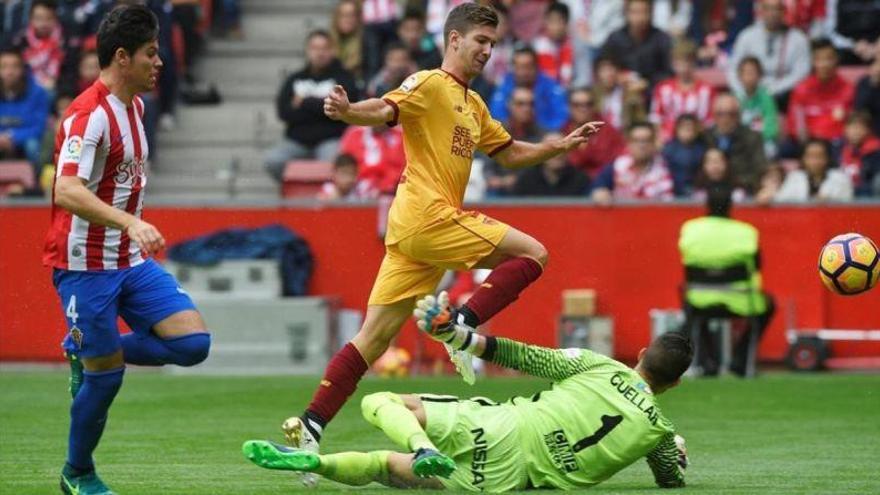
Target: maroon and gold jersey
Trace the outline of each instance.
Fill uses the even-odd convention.
[[[474,151],[479,150],[491,156],[509,146],[514,141],[500,123],[492,118],[486,105],[478,94],[454,76],[440,69],[417,72],[405,80],[400,87],[386,94],[383,99],[394,108],[394,116],[389,125],[402,124],[407,164],[389,214],[386,244],[392,244],[452,215],[461,208],[464,193],[469,179]]]

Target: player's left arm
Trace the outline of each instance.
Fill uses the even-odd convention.
[[[684,470],[687,466],[687,458],[683,439],[679,442],[675,441],[677,436],[670,431],[662,439],[654,449],[646,455],[646,460],[654,476],[656,484],[662,488],[678,488],[685,487]]]
[[[566,136],[555,139],[550,139],[537,143],[515,140],[508,146],[492,157],[504,167],[516,169],[536,165],[560,154],[566,153],[588,142],[589,137],[596,133],[605,123],[600,121],[593,121],[579,127]]]

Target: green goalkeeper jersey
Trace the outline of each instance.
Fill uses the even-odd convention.
[[[539,392],[530,398],[520,397],[512,400],[512,408],[517,414],[530,485],[536,488],[553,488],[569,489],[594,485],[603,481],[640,458],[645,456],[659,487],[676,487],[684,485],[684,478],[677,464],[678,454],[674,439],[674,427],[663,415],[650,388],[638,372],[615,360],[584,349],[548,349],[499,338],[492,361],[500,365],[554,381],[550,390]]]

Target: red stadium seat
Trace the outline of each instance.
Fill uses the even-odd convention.
[[[695,70],[695,79],[706,83],[717,89],[727,89],[727,83],[726,76],[724,71],[714,67],[709,68],[701,68]]]
[[[332,179],[333,171],[333,164],[326,162],[310,160],[293,160],[286,163],[282,181],[282,196],[285,198],[291,198],[314,197],[320,190],[323,184]]]
[[[29,162],[22,160],[5,160],[0,162],[0,197],[7,195],[7,191],[14,186],[20,186],[26,189],[32,189],[35,184],[35,179],[33,175],[33,170]]]

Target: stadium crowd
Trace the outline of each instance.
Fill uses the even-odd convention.
[[[734,188],[738,201],[848,201],[855,197],[880,197],[880,4],[856,0],[563,0],[480,0],[499,11],[498,42],[482,75],[471,84],[516,139],[538,141],[596,119],[609,123],[587,146],[520,174],[503,168],[486,156],[477,154],[469,199],[532,196],[583,196],[605,204],[620,200],[701,199],[710,185],[724,182]],[[265,154],[265,169],[280,182],[291,160],[312,159],[334,164],[333,177],[319,192],[320,198],[357,200],[392,194],[406,161],[399,127],[350,128],[323,115],[323,99],[334,85],[341,84],[353,100],[382,95],[417,70],[437,68],[442,58],[445,13],[464,0],[338,0],[328,30],[315,30],[306,37],[306,65],[283,81],[276,100],[277,116],[287,125],[284,137]],[[98,20],[116,0],[7,0],[0,14],[4,41],[0,64],[0,158],[25,157],[38,173],[51,161],[53,128],[66,104],[98,74],[93,35]],[[163,25],[161,45],[165,67],[157,95],[148,98],[151,150],[157,125],[171,128],[179,81],[188,81],[187,69],[200,41],[195,22],[197,0],[147,0]],[[215,0],[223,29],[238,33],[237,0]],[[184,33],[183,63],[176,63],[169,27],[176,24]]]
[[[170,130],[175,127],[174,111],[177,101],[198,98],[200,90],[191,70],[203,41],[204,26],[211,24],[217,34],[234,38],[241,36],[238,0],[211,0],[212,23],[203,22],[200,17],[206,15],[204,0],[50,0],[4,0],[0,5],[0,128],[0,160],[23,159],[32,166],[34,187],[5,190],[6,194],[38,194],[50,184],[54,171],[53,156],[56,129],[61,123],[59,118],[75,97],[90,86],[99,76],[96,34],[100,20],[119,3],[145,3],[157,17],[160,25],[160,55],[164,64],[155,94],[142,95],[146,108],[144,125],[152,156],[156,156],[155,136],[158,129]],[[5,163],[0,161],[0,173]]]
[[[709,186],[723,182],[733,187],[737,201],[847,201],[857,196],[880,197],[880,12],[878,3],[845,0],[677,1],[649,0],[502,0],[489,2],[499,13],[498,43],[483,74],[471,84],[515,139],[538,141],[596,119],[610,123],[589,144],[565,157],[519,173],[505,169],[485,156],[474,157],[483,173],[471,178],[478,197],[583,196],[605,204],[618,200],[703,199]],[[332,84],[342,84],[353,100],[380,96],[416,70],[438,68],[442,47],[442,19],[459,0],[342,0],[337,3],[328,31],[313,31],[307,39],[307,65],[283,84],[277,100],[278,115],[287,125],[287,136],[267,157],[267,167],[280,181],[285,164],[292,159],[335,161],[334,179],[321,190],[320,197],[358,199],[391,193],[404,164],[402,142],[397,128],[348,128],[323,116],[321,102]]]

